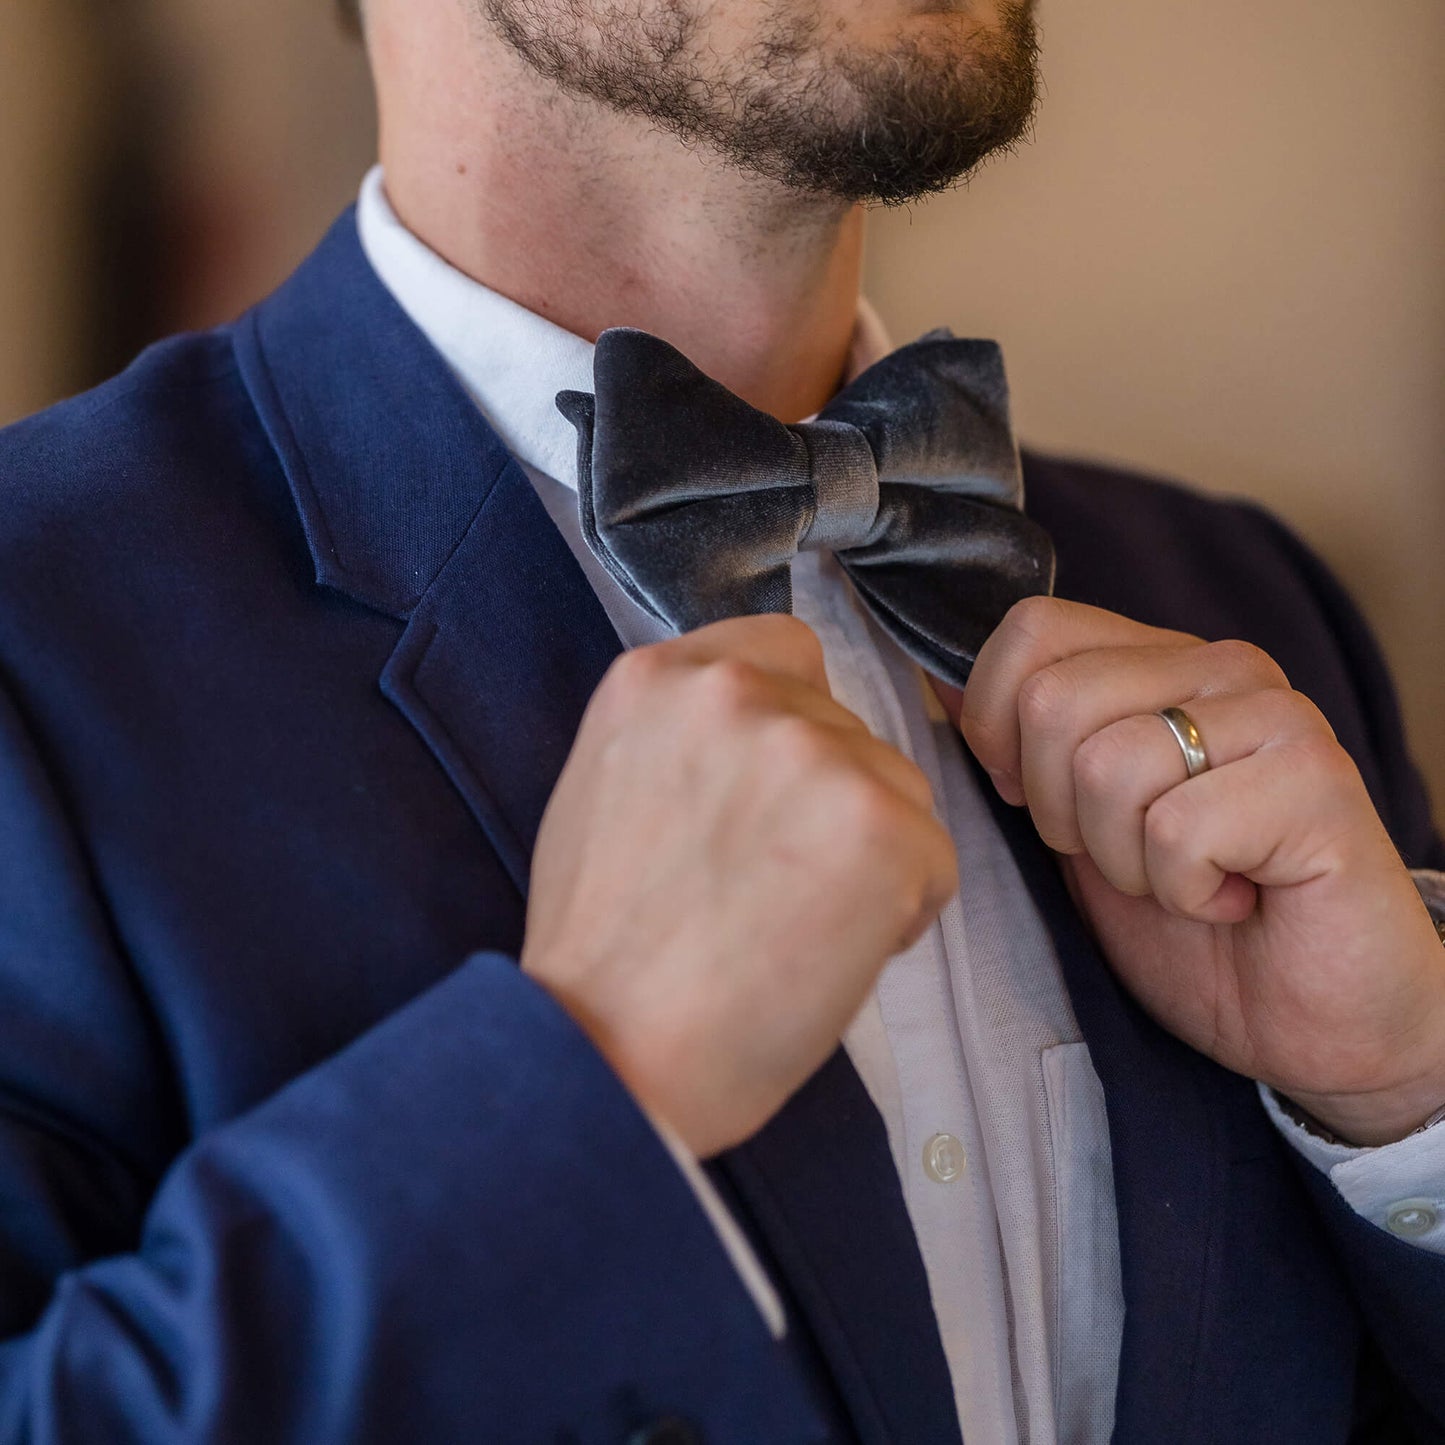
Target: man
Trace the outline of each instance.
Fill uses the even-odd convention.
[[[1280,526],[1254,509],[1103,471],[1029,457],[1024,517],[996,352],[937,335],[893,355],[857,299],[863,204],[936,190],[1022,134],[1034,103],[1033,24],[1027,5],[896,0],[372,0],[365,21],[382,110],[382,169],[298,276],[235,327],[165,344],[105,388],[13,429],[0,442],[0,893],[0,1438],[25,1441],[1078,1442],[1414,1440],[1444,1430],[1445,950],[1409,871],[1445,865],[1376,651],[1339,588]]]

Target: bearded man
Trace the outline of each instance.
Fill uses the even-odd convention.
[[[1444,861],[1377,651],[1341,589],[1287,531],[1255,507],[1016,451],[998,347],[937,332],[895,352],[858,296],[865,206],[944,188],[1026,132],[1037,90],[1031,6],[984,0],[372,0],[364,22],[381,105],[381,165],[312,260],[236,325],[160,345],[113,382],[0,437],[0,1439],[72,1442],[894,1443],[1423,1441],[1445,1429],[1445,952],[1425,899]]]

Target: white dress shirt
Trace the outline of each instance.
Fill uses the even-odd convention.
[[[809,552],[792,566],[795,611],[822,641],[830,688],[839,702],[924,771],[959,852],[962,889],[923,938],[889,963],[843,1042],[880,1112],[927,1274],[963,1434],[969,1445],[1103,1445],[1110,1439],[1124,1311],[1109,1135],[1102,1091],[1079,1030],[1049,936],[923,673],[876,626],[830,553]],[[363,248],[383,282],[447,363],[524,469],[628,648],[663,639],[668,629],[634,604],[584,544],[576,502],[576,434],[554,406],[560,390],[592,391],[592,345],[455,271],[402,225],[388,204],[379,170],[363,185],[358,216]],[[1445,1128],[1375,1151],[1325,1145],[1284,1116],[1262,1090],[1269,1113],[1290,1141],[1324,1170],[1359,1213],[1429,1249],[1445,1253]],[[783,1319],[776,1294],[704,1175],[673,1138],[667,1140],[775,1333]],[[865,304],[854,341],[853,374],[890,349],[881,328]]]

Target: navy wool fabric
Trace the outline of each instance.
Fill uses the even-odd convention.
[[[0,434],[0,1442],[477,1442],[620,1445],[672,1417],[709,1442],[958,1445],[947,1371],[881,1119],[840,1051],[753,1141],[709,1166],[785,1295],[790,1335],[774,1344],[686,1184],[621,1085],[567,1016],[518,970],[529,861],[541,812],[617,638],[522,472],[368,269],[349,215],[283,291],[231,328],[155,348],[113,384]],[[998,814],[1053,935],[1109,1107],[1127,1311],[1115,1437],[1124,1445],[1302,1445],[1439,1438],[1445,1410],[1445,1265],[1361,1222],[1275,1138],[1252,1089],[1157,1030],[1113,983],[1020,813]],[[1375,647],[1340,589],[1295,539],[1259,510],[1099,469],[1026,457],[1029,512],[1056,540],[1060,592],[1158,623],[1262,644],[1329,716],[1411,864],[1445,864]]]

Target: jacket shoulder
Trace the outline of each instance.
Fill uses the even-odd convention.
[[[1279,544],[1286,530],[1264,507],[1241,498],[1209,494],[1179,482],[1090,462],[1028,454],[1025,458],[1025,481],[1030,513],[1052,533],[1059,552],[1059,587],[1061,594],[1136,616],[1155,625],[1201,630],[1186,623],[1216,611],[1223,601],[1236,598],[1241,573],[1253,587],[1267,586],[1295,570]]]
[[[80,642],[129,618],[133,625],[204,587],[214,592],[225,577],[254,567],[261,554],[291,569],[305,567],[305,553],[289,543],[299,529],[285,480],[239,371],[230,332],[225,330],[170,339],[147,350],[127,370],[101,386],[0,431],[0,654],[14,659],[46,643]]]
[[[30,518],[53,520],[71,510],[143,500],[147,490],[170,476],[165,464],[184,454],[187,443],[206,436],[204,451],[218,451],[216,429],[231,411],[233,428],[242,418],[234,403],[244,400],[233,349],[226,331],[171,338],[146,350],[123,372],[99,386],[0,430],[0,472],[6,503],[0,517],[0,535],[11,539]]]

